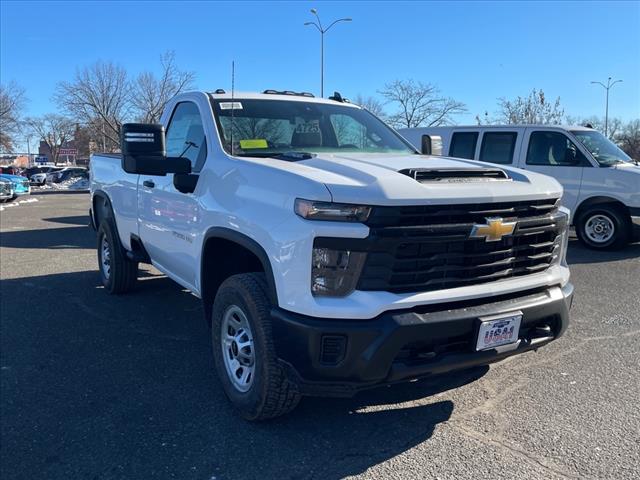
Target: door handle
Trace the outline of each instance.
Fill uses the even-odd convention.
[[[155,183],[151,180],[147,180],[143,181],[143,186],[150,188],[154,188],[155,187]]]

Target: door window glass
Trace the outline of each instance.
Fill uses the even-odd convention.
[[[531,132],[529,143],[526,162],[529,165],[560,166],[585,166],[588,162],[584,156],[576,146],[567,136],[560,132],[543,131]]]
[[[478,132],[457,132],[453,133],[449,151],[449,155],[453,157],[470,159],[474,158],[478,136]]]
[[[486,132],[483,136],[479,159],[481,161],[500,164],[512,164],[517,136],[517,132]]]
[[[204,130],[201,116],[197,107],[193,102],[182,102],[177,105],[175,109],[169,124],[166,135],[166,144],[167,156],[188,158],[191,162],[193,171],[199,171],[204,163],[207,151]]]

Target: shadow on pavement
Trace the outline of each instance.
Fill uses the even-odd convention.
[[[88,226],[89,224],[89,215],[78,215],[76,216],[64,216],[58,217],[44,218],[43,220],[47,222],[75,225]]]
[[[146,273],[134,293],[120,296],[107,296],[95,270],[2,280],[2,334],[2,425],[1,473],[12,472],[11,478],[179,478],[183,479],[300,478],[336,479],[364,472],[367,468],[396,456],[429,439],[437,425],[449,419],[455,406],[451,400],[405,404],[474,381],[488,371],[486,367],[444,377],[363,392],[352,399],[304,399],[293,414],[267,423],[249,424],[234,414],[214,375],[210,350],[210,332],[203,319],[200,301],[165,277]]]
[[[567,254],[567,260],[569,265],[576,264],[586,264],[606,262],[617,261],[640,257],[640,243],[636,243],[630,244],[620,250],[608,251],[599,251],[590,249],[584,246],[576,239],[570,239]]]
[[[95,248],[96,242],[95,235],[88,226],[80,226],[76,227],[70,227],[52,228],[28,230],[4,231],[0,236],[0,247],[32,249],[68,249],[75,248],[88,249]]]

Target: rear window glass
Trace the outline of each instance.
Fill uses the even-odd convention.
[[[478,132],[457,132],[453,134],[449,151],[449,156],[460,158],[470,159],[474,158],[478,136]]]
[[[483,137],[479,159],[481,161],[500,164],[512,164],[517,136],[517,132],[486,132]]]

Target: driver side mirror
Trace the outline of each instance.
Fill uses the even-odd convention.
[[[189,159],[178,157],[166,157],[164,126],[157,124],[126,123],[122,127],[121,139],[122,167],[126,173],[163,176],[169,173],[174,173],[178,174],[191,172],[191,163]]]

